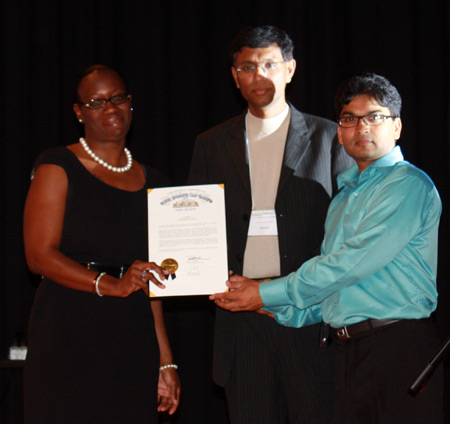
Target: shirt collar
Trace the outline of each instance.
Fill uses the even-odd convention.
[[[392,166],[396,164],[396,163],[404,160],[404,158],[400,148],[400,146],[395,146],[391,151],[391,152],[380,158],[368,167],[375,167],[379,168]]]
[[[342,188],[342,186],[347,185],[354,186],[358,181],[361,175],[365,175],[369,176],[376,172],[382,172],[382,168],[389,167],[394,165],[399,162],[404,161],[404,158],[400,148],[400,146],[395,146],[389,153],[380,158],[374,162],[360,174],[359,169],[357,165],[355,165],[340,174],[337,179],[338,184],[338,188]]]

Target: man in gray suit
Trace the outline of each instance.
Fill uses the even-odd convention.
[[[196,141],[189,178],[189,184],[225,183],[229,269],[236,273],[263,280],[292,272],[319,251],[327,208],[336,188],[335,177],[353,163],[336,140],[336,124],[325,119],[302,113],[286,102],[285,91],[295,72],[292,41],[284,31],[270,26],[242,29],[230,46],[231,70],[237,87],[248,104],[248,109],[241,114],[201,134]],[[269,317],[252,313],[232,313],[217,308],[215,329],[213,377],[216,383],[225,388],[231,422],[252,424],[301,423],[326,423],[330,417],[332,350],[319,348],[320,324],[298,329],[282,327]]]

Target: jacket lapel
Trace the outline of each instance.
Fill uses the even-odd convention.
[[[308,128],[302,113],[289,104],[291,111],[291,116],[286,143],[282,169],[281,170],[280,180],[278,190],[280,192],[287,180],[292,177],[296,169],[299,169],[302,160],[311,142]]]
[[[229,142],[225,145],[235,165],[235,169],[231,172],[236,172],[239,176],[246,190],[251,193],[250,179],[249,174],[249,169],[246,157],[246,146],[245,123],[245,116],[248,111],[244,111],[235,122],[233,127],[230,132],[230,137]]]

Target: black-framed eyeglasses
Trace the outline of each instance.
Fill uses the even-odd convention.
[[[100,109],[106,107],[106,105],[108,101],[112,103],[114,105],[119,105],[127,102],[131,99],[131,95],[127,93],[123,93],[115,95],[108,99],[102,99],[100,98],[90,99],[87,103],[79,102],[78,103],[88,108],[93,110]]]
[[[279,62],[268,60],[263,62],[257,63],[252,63],[246,64],[236,67],[235,66],[236,71],[241,72],[245,74],[253,74],[256,70],[258,67],[262,72],[267,73],[269,73],[275,71],[278,67],[280,65],[286,62],[283,61]]]
[[[367,125],[372,126],[376,126],[381,125],[389,118],[395,119],[397,117],[390,115],[386,115],[375,113],[362,116],[346,115],[342,117],[338,120],[338,124],[342,127],[346,128],[355,127],[359,125],[360,119]]]

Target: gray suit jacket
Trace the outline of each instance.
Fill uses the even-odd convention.
[[[352,165],[353,161],[338,143],[336,135],[336,124],[326,119],[302,113],[291,106],[291,120],[288,133],[276,201],[276,208],[281,268],[281,274],[285,275],[297,269],[302,263],[318,253],[323,236],[323,225],[330,200],[336,189],[336,175]],[[252,205],[249,171],[246,155],[245,112],[199,135],[196,141],[189,177],[189,184],[225,183],[225,194],[227,226],[228,260],[229,269],[242,274],[243,260]],[[220,385],[225,385],[232,365],[233,353],[237,347],[234,339],[235,329],[242,313],[231,313],[217,308],[215,332],[214,368],[213,372],[215,382]]]

